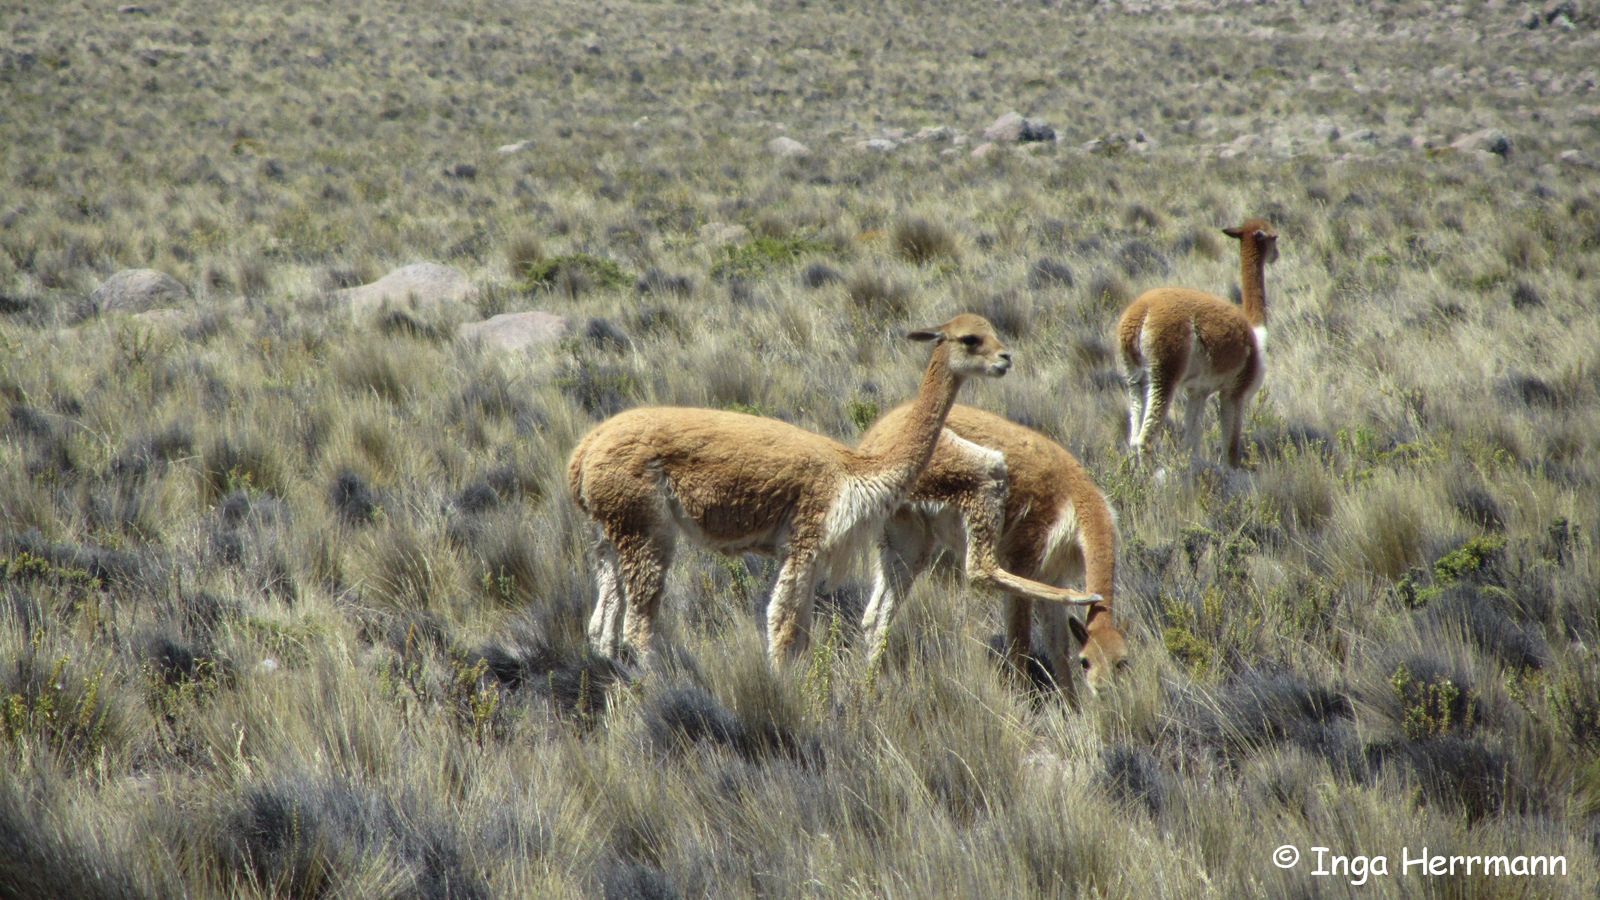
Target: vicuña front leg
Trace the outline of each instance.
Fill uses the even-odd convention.
[[[1072,613],[1064,606],[1048,604],[1038,604],[1034,612],[1039,626],[1040,652],[1052,670],[1058,686],[1070,708],[1078,708],[1077,687],[1080,677],[1078,660],[1072,650],[1076,643],[1072,635],[1068,621]]]
[[[1244,451],[1243,436],[1244,412],[1251,398],[1251,393],[1220,396],[1220,422],[1223,439],[1226,443],[1229,465],[1236,468],[1242,467]]]
[[[912,584],[926,565],[932,551],[933,542],[926,526],[918,516],[899,511],[892,517],[876,547],[873,592],[862,619],[863,634],[869,651],[869,666],[877,664],[887,644],[888,631],[901,603]]]

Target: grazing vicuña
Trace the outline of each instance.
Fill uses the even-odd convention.
[[[1038,646],[1070,698],[1075,690],[1069,654],[1069,633],[1080,645],[1078,661],[1092,692],[1104,687],[1126,662],[1127,645],[1112,616],[1117,536],[1114,515],[1102,493],[1072,454],[1043,435],[988,412],[958,404],[947,417],[946,432],[905,503],[886,524],[876,563],[874,590],[862,624],[877,654],[900,600],[940,546],[958,551],[965,543],[968,576],[1007,590],[1007,657],[1019,667],[1032,645],[1032,615],[1036,601],[1041,633]],[[903,406],[886,414],[862,440],[862,449],[871,449],[900,429],[911,408]],[[1054,596],[1031,588],[1037,583],[1025,579],[1038,579],[1051,585],[1083,584],[1089,593],[1059,589]],[[1089,605],[1086,624],[1071,616],[1064,603]],[[1011,583],[984,577],[994,569],[1017,580]]]

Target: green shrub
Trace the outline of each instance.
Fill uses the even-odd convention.
[[[1440,558],[1434,563],[1434,574],[1437,586],[1446,586],[1462,580],[1492,572],[1503,552],[1506,542],[1503,536],[1477,536]]]
[[[1473,726],[1474,706],[1470,692],[1465,691],[1450,678],[1421,679],[1414,675],[1403,662],[1390,675],[1390,684],[1402,709],[1401,724],[1407,737],[1413,741],[1467,731]]]
[[[574,298],[593,289],[607,290],[631,284],[634,280],[618,264],[608,259],[580,253],[539,260],[523,261],[524,273],[520,286],[523,292],[558,291]]]
[[[772,268],[792,263],[807,256],[823,253],[829,249],[828,245],[813,239],[794,236],[779,237],[761,236],[742,244],[723,247],[711,270],[711,277],[724,280],[757,276]]]

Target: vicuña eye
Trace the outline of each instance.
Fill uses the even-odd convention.
[[[964,335],[959,340],[962,345],[969,347],[975,347],[981,342],[981,338],[975,335]]]
[[[1088,670],[1091,664],[1089,659],[1085,658],[1080,658],[1080,662],[1081,666],[1084,670]]]

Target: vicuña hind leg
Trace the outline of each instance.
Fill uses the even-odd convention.
[[[589,640],[595,651],[610,658],[619,657],[622,647],[622,629],[626,608],[622,585],[620,566],[615,547],[602,538],[596,546],[598,599],[588,626]]]
[[[673,546],[671,538],[663,535],[633,534],[614,538],[626,601],[626,617],[621,625],[625,642],[648,668],[658,649],[655,622],[663,589],[666,571],[671,561]]]
[[[1146,394],[1148,387],[1149,373],[1142,368],[1130,370],[1126,380],[1129,421],[1128,442],[1131,447],[1138,447],[1146,411]]]
[[[1172,399],[1181,370],[1175,374],[1168,370],[1152,370],[1147,386],[1144,417],[1138,437],[1133,446],[1135,455],[1141,458],[1154,452]]]
[[[1138,437],[1133,446],[1134,453],[1140,457],[1153,452],[1166,418],[1172,398],[1185,377],[1189,365],[1190,341],[1187,335],[1180,341],[1168,341],[1155,352],[1146,355],[1148,372],[1146,387],[1145,412]]]
[[[816,555],[814,551],[804,552],[793,552],[783,561],[767,610],[769,656],[775,668],[799,658],[808,648],[809,628],[817,574]]]

